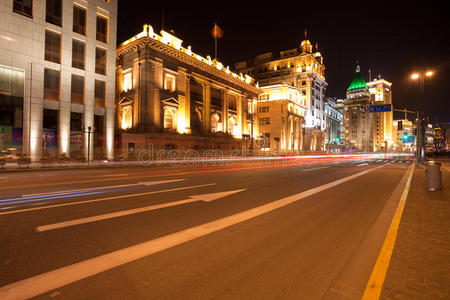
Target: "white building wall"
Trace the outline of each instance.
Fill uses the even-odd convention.
[[[22,69],[25,73],[23,116],[23,153],[31,155],[32,160],[38,160],[42,151],[42,138],[43,108],[59,109],[58,140],[58,152],[69,154],[70,150],[70,111],[77,111],[71,103],[71,74],[82,75],[85,79],[84,126],[93,126],[94,114],[94,80],[99,79],[106,82],[106,109],[97,109],[97,113],[104,115],[106,125],[104,129],[106,154],[108,158],[113,158],[114,114],[108,111],[114,110],[115,80],[115,59],[117,20],[117,0],[112,0],[108,2],[104,0],[62,0],[62,27],[45,22],[46,6],[46,0],[33,0],[33,18],[13,12],[13,0],[5,0],[0,2],[0,65]],[[60,102],[43,100],[44,72],[44,67],[60,71]],[[44,60],[45,44],[45,29],[61,33],[61,64],[55,63]],[[72,29],[73,21],[73,8],[74,2],[87,9],[87,21],[86,36],[74,33]],[[85,54],[85,71],[72,67],[72,38],[76,38],[86,43]],[[107,60],[106,75],[95,74],[95,46],[104,47],[107,51]],[[108,18],[108,43],[103,43],[96,40],[96,17],[98,13]]]

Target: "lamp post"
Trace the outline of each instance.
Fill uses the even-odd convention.
[[[420,118],[418,113],[417,115],[417,127],[418,125],[417,133],[418,137],[417,150],[417,156],[420,157],[421,163],[423,165],[424,165],[425,155],[425,144],[424,117]],[[423,103],[425,99],[424,95],[425,85],[424,87],[425,79],[426,77],[430,77],[434,74],[431,70],[426,72],[416,72],[411,75],[411,79],[414,80],[419,80],[419,84],[420,98],[421,102]],[[419,139],[420,136],[420,141]]]
[[[88,134],[88,138],[87,155],[87,162],[89,166],[91,158],[90,155],[90,140],[91,133],[94,133],[95,129],[95,127],[93,130],[91,126],[88,126],[87,129],[83,126],[82,131],[83,133]]]

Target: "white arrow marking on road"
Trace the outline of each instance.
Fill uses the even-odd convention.
[[[86,200],[74,202],[69,202],[56,204],[45,206],[40,207],[28,208],[17,210],[2,212],[0,212],[0,215],[14,214],[19,213],[33,211],[46,209],[60,207],[76,205],[91,203],[103,201],[112,200],[123,198],[135,197],[144,195],[148,195],[152,194],[169,192],[202,187],[207,186],[216,185],[216,183],[208,183],[210,184],[205,184],[183,187],[173,188],[169,189],[152,191],[140,193],[122,195],[103,198],[98,199]]]
[[[84,218],[67,221],[46,225],[36,227],[36,232],[42,232],[56,229],[78,225],[88,223],[124,216],[165,208],[189,203],[193,202],[202,201],[209,202],[240,192],[245,190],[244,188],[239,190],[235,190],[223,192],[195,195],[191,196],[187,199],[143,207],[105,214]]]
[[[132,184],[116,185],[112,186],[108,186],[96,187],[79,189],[67,190],[52,192],[41,193],[33,194],[27,194],[21,196],[23,197],[28,197],[46,195],[59,194],[73,192],[84,191],[93,190],[104,189],[108,189],[132,186],[144,185],[148,186],[174,182],[182,181],[186,179],[175,179],[173,180],[149,181],[150,182],[140,182]]]

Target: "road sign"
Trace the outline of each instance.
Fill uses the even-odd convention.
[[[409,143],[414,143],[415,141],[415,137],[413,136],[407,136],[407,137],[402,139],[402,140],[404,144]]]
[[[382,105],[373,105],[369,106],[369,113],[386,112],[390,112],[392,109],[392,105],[390,104],[384,104]]]

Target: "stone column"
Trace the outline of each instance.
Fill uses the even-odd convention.
[[[236,122],[238,128],[239,136],[235,136],[240,138],[242,133],[242,113],[243,115],[242,103],[243,95],[240,95],[236,97],[237,103],[236,102],[237,118]]]
[[[94,152],[94,144],[93,146],[94,138],[94,103],[95,105],[94,96],[94,85],[95,79],[91,76],[86,76],[85,81],[85,101],[84,110],[85,108],[84,115],[84,127],[85,131],[84,136],[84,155],[87,160],[92,160]],[[87,133],[89,127],[91,127],[90,134]],[[89,144],[89,150],[87,149]]]
[[[31,80],[32,84],[31,93],[31,97],[25,97],[25,101],[24,105],[28,108],[23,112],[28,111],[24,118],[24,123],[28,123],[29,129],[28,142],[30,151],[29,152],[32,160],[36,161],[39,159],[42,152],[42,141],[43,119],[43,96],[44,69],[42,65],[33,64],[31,73]],[[30,89],[26,84],[25,95],[29,95]]]
[[[229,89],[226,89],[224,92],[224,98],[222,112],[222,131],[224,132],[228,132],[228,115]]]
[[[210,113],[211,93],[210,91],[211,87],[209,82],[203,85],[204,92],[203,107],[203,118],[204,132],[207,133],[210,131],[210,117],[211,119]]]
[[[60,76],[60,83],[61,81],[60,90],[59,116],[58,121],[58,154],[63,155],[70,156],[70,137],[71,107],[71,73],[61,69]],[[85,91],[86,91],[86,86],[89,79],[85,77]],[[85,92],[85,96],[87,99],[87,93]]]
[[[148,103],[150,104],[149,111],[150,120],[150,124],[157,128],[161,128],[164,124],[161,124],[161,103],[160,99],[159,90],[164,88],[163,87],[164,74],[163,67],[163,61],[157,57],[152,60],[153,65],[153,69],[149,66],[148,74],[150,75],[145,84],[149,86],[149,96]]]
[[[186,131],[185,113],[186,109],[186,77],[187,79],[186,71],[188,71],[184,68],[178,67],[178,72],[176,80],[176,85],[177,95],[178,101],[180,105],[179,105],[176,118],[177,130],[180,133],[185,133]]]

